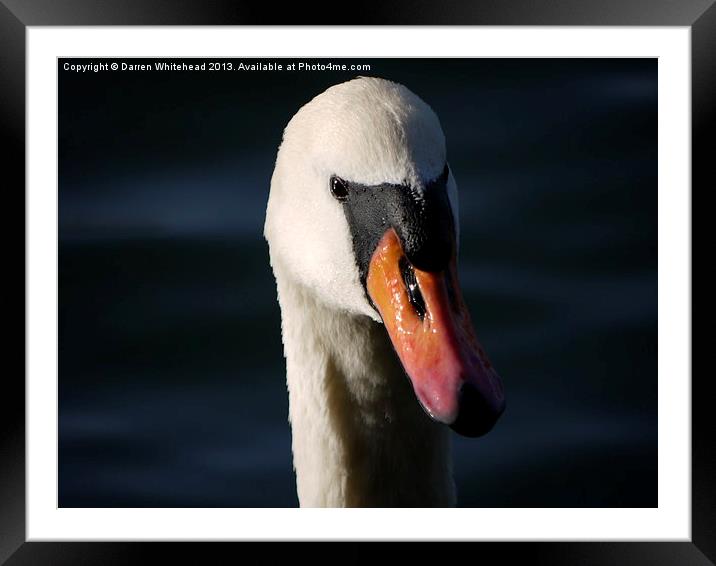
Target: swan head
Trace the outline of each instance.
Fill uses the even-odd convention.
[[[384,326],[421,405],[430,416],[467,436],[479,436],[490,430],[505,407],[501,381],[476,339],[457,279],[458,221],[457,186],[446,159],[445,139],[438,117],[426,103],[402,85],[382,79],[361,77],[329,88],[300,109],[286,127],[272,178],[264,232],[275,272],[310,291],[316,299],[332,310],[370,318]]]

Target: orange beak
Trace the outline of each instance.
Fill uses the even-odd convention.
[[[367,291],[382,318],[395,350],[422,406],[433,419],[449,425],[457,432],[466,436],[479,436],[490,431],[505,408],[503,388],[499,377],[476,338],[458,283],[455,253],[445,271],[435,272],[421,271],[412,265],[405,254],[396,231],[392,228],[385,232],[370,261],[366,282]]]

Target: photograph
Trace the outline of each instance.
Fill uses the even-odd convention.
[[[290,508],[295,507],[658,508],[658,449],[658,64],[657,57],[153,58],[58,57],[57,62],[57,412],[57,507],[62,508]]]

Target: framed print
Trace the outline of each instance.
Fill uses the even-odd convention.
[[[483,554],[548,563],[711,563],[715,556],[712,426],[705,379],[691,370],[691,185],[707,183],[706,121],[712,112],[715,8],[710,3],[596,6],[513,3],[476,12],[468,6],[385,9],[346,25],[285,26],[247,4],[118,7],[6,2],[2,7],[3,136],[8,137],[6,175],[18,199],[7,208],[25,211],[23,346],[25,373],[7,376],[13,402],[4,417],[1,557],[9,564],[152,561],[158,556],[207,561],[227,547],[206,542],[259,542],[268,557],[286,542],[332,542],[329,551],[364,559],[378,541],[474,542]],[[409,546],[438,560],[441,546]]]

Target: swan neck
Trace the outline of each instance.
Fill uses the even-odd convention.
[[[453,506],[455,501],[455,491],[452,477],[449,430],[428,418],[421,408],[393,350],[383,326],[366,316],[337,311],[316,301],[308,290],[289,284],[277,272],[277,278],[289,396],[289,418],[292,429],[292,445],[299,501],[302,507],[349,507]]]

